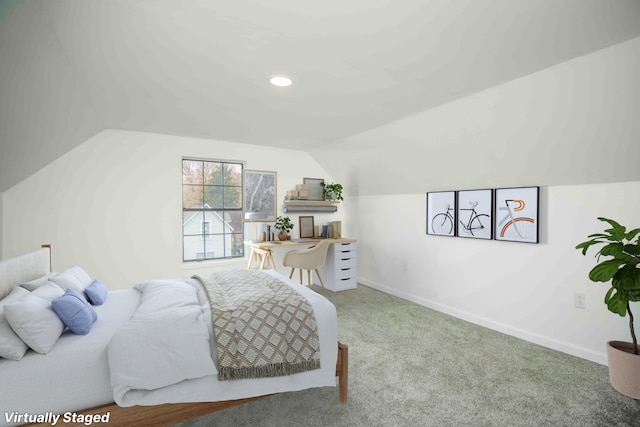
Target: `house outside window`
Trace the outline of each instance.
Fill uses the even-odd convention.
[[[182,164],[183,245],[183,262],[244,257],[242,210],[242,197],[243,163],[234,162],[188,159],[183,159]]]

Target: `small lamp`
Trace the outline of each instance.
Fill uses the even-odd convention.
[[[255,238],[254,239],[249,241],[249,242],[254,243],[258,243],[262,241],[262,239],[259,239],[258,236],[257,225],[253,222],[256,220],[263,219],[267,218],[266,217],[265,213],[259,212],[246,212],[245,215],[245,221],[249,221],[250,223],[254,225],[254,234]]]

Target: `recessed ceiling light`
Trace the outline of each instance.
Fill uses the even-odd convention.
[[[292,84],[292,80],[290,77],[282,75],[276,75],[270,77],[270,83],[275,86],[280,87],[286,87],[291,85]]]

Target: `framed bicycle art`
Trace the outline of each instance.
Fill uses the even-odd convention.
[[[455,236],[456,227],[455,212],[456,195],[455,191],[442,191],[440,192],[428,192],[426,205],[427,213],[427,234],[434,235],[451,236]]]
[[[456,215],[457,220],[456,227],[458,237],[465,237],[481,239],[492,239],[492,229],[493,223],[492,219],[493,197],[493,192],[490,188],[480,190],[466,190],[457,192]]]
[[[539,187],[530,187],[504,188],[495,190],[495,225],[496,229],[495,240],[513,241],[517,242],[538,243]]]

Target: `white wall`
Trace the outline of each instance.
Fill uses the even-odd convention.
[[[223,261],[182,265],[181,159],[188,157],[246,161],[246,169],[271,170],[278,172],[278,212],[282,215],[282,200],[288,189],[292,189],[306,177],[333,179],[305,152],[192,138],[122,131],[105,130],[4,193],[2,246],[5,258],[29,251],[45,243],[53,244],[54,269],[61,270],[73,264],[83,266],[91,276],[100,278],[111,289],[128,288],[138,281],[155,278],[184,278],[196,273],[200,269],[246,267],[246,261],[236,262]],[[336,214],[314,214],[317,224],[342,219],[341,209]],[[289,215],[296,226],[291,235],[298,236],[298,215]],[[253,238],[253,227],[246,226],[247,238]]]
[[[640,182],[627,183],[541,187],[540,222],[540,244],[533,244],[426,235],[426,194],[387,196],[363,196],[355,198],[349,206],[349,217],[357,215],[359,226],[354,234],[359,240],[359,282],[375,288],[491,328],[600,363],[606,363],[605,341],[616,339],[629,340],[628,320],[608,312],[603,301],[607,286],[590,282],[587,276],[595,261],[593,253],[583,256],[574,247],[589,235],[604,229],[597,217],[602,216],[617,220],[631,228],[639,227]],[[573,295],[577,292],[586,294],[587,310],[574,308]],[[636,313],[640,316],[640,304],[633,303]]]
[[[607,287],[591,284],[586,277],[595,259],[582,257],[573,247],[601,228],[597,216],[609,216],[638,228],[640,205],[639,131],[640,95],[637,74],[640,69],[640,37],[490,89],[483,92],[342,141],[344,165],[359,156],[361,169],[342,171],[339,164],[329,167],[336,177],[356,186],[347,215],[358,220],[359,227],[353,235],[360,240],[359,273],[361,282],[456,316],[591,360],[606,364],[604,342],[613,339],[628,339],[627,321],[608,312],[602,300]],[[523,185],[541,185],[541,243],[537,245],[426,236],[425,191],[505,187]],[[574,292],[587,294],[587,310],[573,308]],[[382,146],[392,146],[389,156],[379,156]],[[470,150],[462,144],[466,139],[476,143]],[[369,174],[372,166],[386,173]],[[372,180],[363,180],[363,175],[372,175]]]

